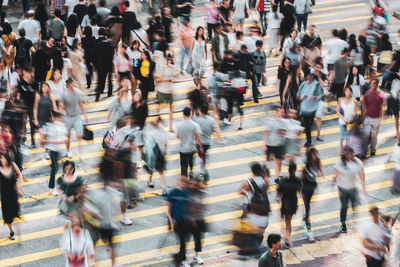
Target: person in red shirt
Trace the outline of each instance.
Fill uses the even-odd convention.
[[[362,110],[365,117],[364,121],[364,125],[367,125],[371,127],[370,140],[369,147],[370,145],[370,155],[374,156],[376,151],[377,137],[379,129],[383,115],[383,109],[385,101],[385,97],[383,92],[378,89],[378,82],[376,78],[373,78],[370,83],[370,89],[366,93],[364,97],[363,102]]]

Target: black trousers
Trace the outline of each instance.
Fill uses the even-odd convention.
[[[190,167],[190,171],[194,170],[193,169],[193,158],[194,152],[190,153],[184,153],[180,152],[180,159],[181,171],[181,175],[187,177],[188,175],[188,166]]]
[[[217,24],[213,24],[207,23],[208,36],[208,40],[211,41],[212,39],[212,35],[214,31],[215,33],[215,29]]]
[[[88,74],[86,74],[87,86],[88,89],[89,87],[90,89],[92,80],[93,72],[93,68],[91,64],[91,62],[87,61],[86,60],[86,64],[85,62],[88,72]]]
[[[383,266],[384,260],[385,259],[379,260],[377,260],[371,257],[367,258],[366,261],[367,267],[379,267]]]
[[[174,226],[174,230],[176,233],[179,239],[180,245],[179,253],[176,255],[176,259],[178,263],[179,263],[186,260],[186,242],[190,233],[190,223],[186,221],[181,221],[183,222],[176,222]]]
[[[303,127],[304,126],[307,140],[308,141],[306,142],[311,144],[312,140],[311,135],[311,131],[314,120],[315,114],[315,112],[310,114],[305,115],[301,115],[303,123]]]
[[[98,74],[97,80],[98,78],[98,84],[96,90],[96,92],[97,96],[98,96],[103,93],[105,86],[107,76],[108,74],[108,94],[111,96],[113,87],[112,86],[112,73],[105,70],[97,70],[97,76]]]
[[[28,111],[29,120],[30,128],[31,140],[31,144],[34,145],[35,143],[35,135],[36,127],[34,123],[33,108],[29,108]]]
[[[310,212],[310,205],[311,199],[314,193],[315,187],[315,186],[308,185],[304,185],[305,188],[303,188],[302,192],[305,209],[305,215],[304,220],[306,224],[307,228],[307,229],[311,229],[311,223],[309,222]]]

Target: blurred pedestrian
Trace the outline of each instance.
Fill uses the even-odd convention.
[[[343,147],[343,143],[348,137],[348,133],[349,129],[348,129],[353,122],[355,116],[358,112],[359,105],[356,99],[352,95],[352,88],[348,87],[344,89],[344,96],[339,98],[337,107],[336,111],[338,115],[339,119],[340,137],[339,136],[340,149],[344,148]]]

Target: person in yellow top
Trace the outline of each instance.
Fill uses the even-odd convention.
[[[143,51],[142,54],[141,59],[138,64],[137,71],[138,72],[136,76],[137,76],[140,82],[139,86],[139,90],[140,88],[142,94],[142,98],[147,102],[148,92],[153,91],[155,90],[154,79],[153,75],[155,68],[155,64],[152,60],[148,51]]]
[[[10,68],[13,66],[14,62],[15,53],[15,49],[12,45],[15,39],[16,40],[17,39],[16,34],[12,32],[12,28],[10,24],[6,21],[3,25],[3,33],[1,37],[4,43],[5,50],[3,50],[3,60],[5,64],[6,67]]]

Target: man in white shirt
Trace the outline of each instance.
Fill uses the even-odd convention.
[[[25,30],[26,36],[27,39],[31,40],[32,44],[34,45],[38,43],[40,39],[40,35],[41,29],[40,23],[36,20],[34,18],[35,13],[32,9],[27,12],[27,18],[23,20],[19,23],[18,28],[19,29],[23,28]]]
[[[333,70],[335,62],[340,58],[341,54],[341,53],[347,46],[347,42],[339,38],[337,29],[333,29],[332,32],[333,38],[327,41],[326,46],[328,50],[328,53],[326,57],[326,62],[328,65],[328,69],[329,71]]]
[[[74,8],[79,2],[79,0],[66,0],[65,3],[65,7],[67,10],[67,19],[73,12]]]

